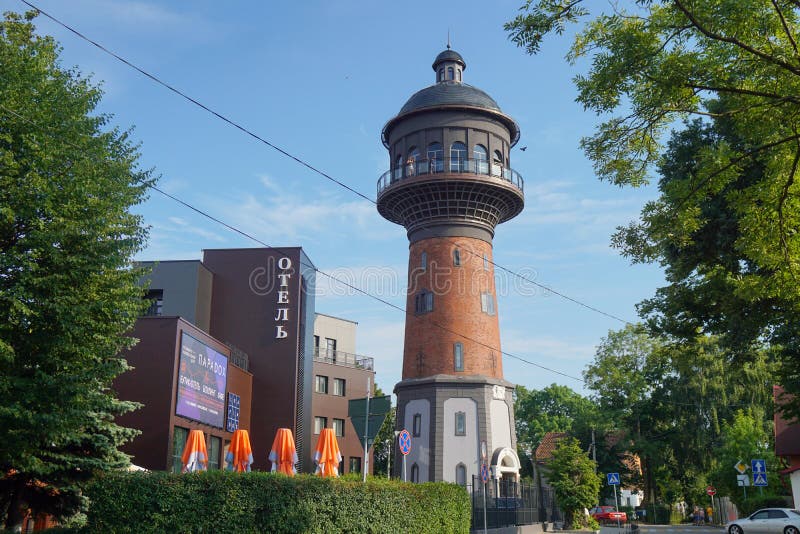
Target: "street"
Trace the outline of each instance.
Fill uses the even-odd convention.
[[[639,524],[639,534],[723,534],[723,527],[714,525],[696,526],[690,524],[670,525],[655,525]],[[604,527],[601,527],[601,534],[623,534],[625,529],[618,529],[614,527]]]

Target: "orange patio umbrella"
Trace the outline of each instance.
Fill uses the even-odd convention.
[[[233,433],[228,451],[225,457],[227,464],[227,469],[232,471],[243,472],[250,472],[253,461],[253,456],[248,431],[241,429],[237,429]]]
[[[182,461],[183,467],[182,472],[193,472],[207,469],[208,456],[207,451],[204,434],[201,430],[191,430],[188,437],[182,456]]]
[[[296,470],[295,466],[298,462],[298,458],[292,431],[288,428],[279,428],[275,438],[268,458],[272,464],[271,471],[273,472],[277,471],[290,476],[296,475]]]
[[[317,445],[315,450],[314,459],[317,464],[317,468],[315,474],[326,477],[332,476],[339,477],[338,467],[342,457],[336,437],[334,433],[333,429],[326,428],[321,431]]]

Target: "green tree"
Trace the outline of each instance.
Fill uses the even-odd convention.
[[[103,130],[110,117],[92,114],[102,93],[76,71],[62,68],[58,61],[59,49],[52,38],[37,36],[31,23],[34,13],[23,16],[10,13],[0,23],[0,389],[0,512],[5,511],[5,527],[18,530],[27,508],[64,517],[82,508],[81,485],[99,471],[127,466],[129,459],[117,448],[136,433],[114,424],[114,416],[132,410],[136,405],[119,401],[109,389],[114,378],[128,368],[120,353],[135,342],[125,335],[143,308],[142,292],[135,283],[141,273],[131,268],[132,256],[142,247],[146,234],[140,218],[128,210],[144,200],[151,173],[137,170],[137,151],[124,132]]]
[[[554,488],[558,503],[564,514],[564,528],[572,528],[581,526],[584,519],[583,510],[592,506],[597,503],[602,478],[595,472],[595,464],[582,449],[578,441],[574,438],[568,437],[561,441],[553,452],[552,458],[545,467],[550,485]]]
[[[789,394],[794,394],[786,415],[800,415],[800,331],[796,327],[800,314],[800,293],[797,282],[800,259],[800,187],[796,175],[800,161],[800,100],[797,96],[800,80],[798,3],[784,0],[638,0],[625,9],[614,4],[608,12],[595,13],[577,35],[567,59],[591,58],[589,71],[575,79],[580,104],[604,118],[595,133],[581,142],[599,177],[617,185],[639,185],[647,182],[653,168],[662,162],[663,139],[673,125],[687,119],[694,131],[662,167],[661,197],[645,206],[641,219],[615,235],[615,244],[635,262],[660,262],[668,267],[669,286],[642,307],[645,315],[654,310],[664,328],[689,340],[699,332],[721,335],[723,344],[746,355],[766,341],[781,359],[780,379]],[[511,39],[531,53],[537,52],[546,33],[564,31],[565,25],[590,14],[583,0],[528,0],[520,15],[506,25]],[[708,124],[717,131],[703,131]]]
[[[387,476],[388,459],[389,455],[396,450],[396,446],[394,434],[395,428],[395,413],[396,407],[392,407],[386,417],[381,427],[376,435],[373,451],[373,476]],[[374,396],[385,396],[381,389],[376,385],[374,389]]]

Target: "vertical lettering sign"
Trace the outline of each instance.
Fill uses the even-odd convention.
[[[239,428],[239,421],[241,401],[240,396],[234,393],[230,392],[228,394],[228,406],[226,430],[229,432],[233,432]]]
[[[289,280],[293,274],[290,271],[292,267],[292,262],[290,258],[286,257],[281,257],[277,263],[278,271],[276,275],[278,280],[277,303],[275,322],[280,323],[288,322],[288,316],[290,300],[289,295]],[[276,323],[275,336],[276,339],[288,338],[288,334],[285,329],[285,325]]]
[[[176,414],[222,429],[225,421],[225,395],[227,383],[227,357],[186,333],[182,332],[176,405]]]

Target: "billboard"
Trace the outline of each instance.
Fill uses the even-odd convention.
[[[227,375],[227,357],[186,333],[182,332],[176,407],[176,414],[188,418],[222,429],[225,421],[225,398]]]

